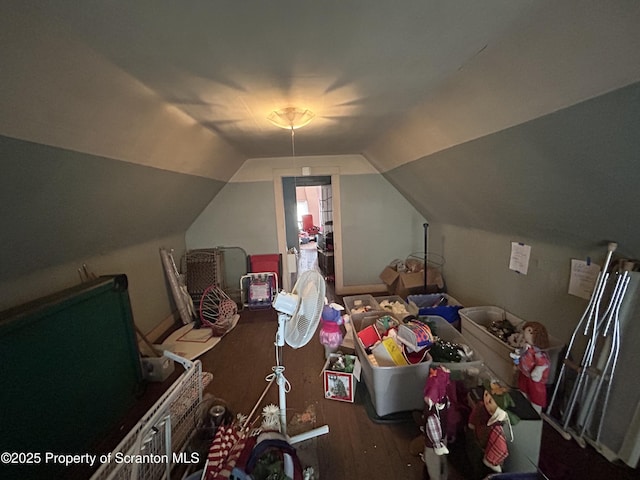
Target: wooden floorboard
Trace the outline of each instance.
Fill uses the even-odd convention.
[[[283,363],[286,367],[285,376],[291,384],[291,390],[287,396],[287,416],[289,420],[311,408],[316,414],[316,426],[328,425],[330,432],[314,440],[319,478],[335,480],[346,479],[424,479],[429,478],[420,459],[409,452],[410,441],[419,434],[418,427],[413,421],[402,423],[376,423],[367,413],[362,394],[366,386],[359,383],[355,404],[325,399],[320,373],[324,363],[324,351],[315,334],[307,345],[299,349],[283,348]],[[225,400],[233,412],[249,413],[267,384],[265,379],[275,362],[274,340],[277,327],[277,315],[273,309],[258,311],[244,310],[235,329],[227,334],[219,344],[200,358],[204,370],[213,373],[213,380],[205,392]],[[608,462],[591,448],[581,449],[575,442],[563,440],[552,428],[544,424],[539,463],[550,480],[579,480],[602,478],[625,480],[640,478],[639,471]],[[463,446],[453,444],[449,456],[449,480],[471,479]],[[278,404],[277,386],[273,386],[260,407],[268,403]],[[342,302],[329,285],[328,296],[331,300]]]
[[[368,416],[359,394],[354,404],[325,399],[321,374],[324,363],[324,349],[315,336],[308,344],[301,349],[284,348],[282,364],[286,367],[284,374],[291,385],[291,390],[287,395],[287,419],[312,408],[316,414],[316,426],[328,425],[330,432],[316,439],[319,475],[324,479],[383,478],[423,479],[423,465],[418,457],[410,456],[409,443],[419,432],[415,423],[397,424],[382,424],[373,422]],[[265,379],[275,362],[274,340],[277,327],[277,316],[273,310],[257,311],[244,310],[235,329],[228,333],[216,347],[201,357],[204,370],[213,373],[213,380],[205,392],[225,401],[232,412],[249,414],[267,384]],[[269,403],[278,404],[277,387],[273,385],[260,407]],[[365,389],[364,384],[359,384],[357,389]]]

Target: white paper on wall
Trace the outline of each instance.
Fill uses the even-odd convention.
[[[600,270],[600,266],[591,262],[582,260],[572,259],[571,262],[571,272],[568,293],[588,300],[591,296]]]
[[[511,254],[509,266],[510,269],[515,271],[518,273],[525,275],[527,274],[530,256],[531,249],[531,245],[526,245],[522,243],[516,242],[512,242],[511,247]]]

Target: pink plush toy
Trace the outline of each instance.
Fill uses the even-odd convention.
[[[335,352],[342,343],[343,339],[343,335],[342,326],[344,322],[340,311],[332,305],[325,305],[323,308],[320,324],[319,339],[321,344],[325,345],[325,352],[327,356],[330,352]]]
[[[525,346],[511,355],[519,370],[518,379],[518,387],[522,392],[534,405],[541,409],[547,407],[547,400],[546,383],[549,377],[550,359],[548,355],[543,349],[548,348],[549,344],[547,331],[544,325],[538,322],[526,322],[523,327],[523,334],[525,342]]]

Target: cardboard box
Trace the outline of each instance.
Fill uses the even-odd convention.
[[[325,398],[335,400],[353,403],[354,402],[357,383],[360,380],[361,366],[357,356],[352,355],[330,354],[323,368],[323,379]],[[336,367],[336,362],[339,362],[340,357],[345,357],[352,361],[354,366],[352,374],[342,371],[334,370]]]
[[[388,292],[392,295],[396,295],[404,299],[410,294],[419,293],[424,293],[424,272],[399,272],[390,266],[387,266],[378,277],[386,284]],[[434,267],[429,267],[427,271],[427,290],[436,292],[444,288],[444,282],[440,270]]]

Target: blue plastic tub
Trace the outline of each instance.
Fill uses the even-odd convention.
[[[420,295],[410,295],[407,297],[407,301],[412,302],[419,308],[419,315],[439,316],[445,319],[450,323],[455,323],[460,321],[459,310],[463,307],[454,299],[446,294],[424,294]],[[433,306],[443,299],[447,304],[437,306]]]

